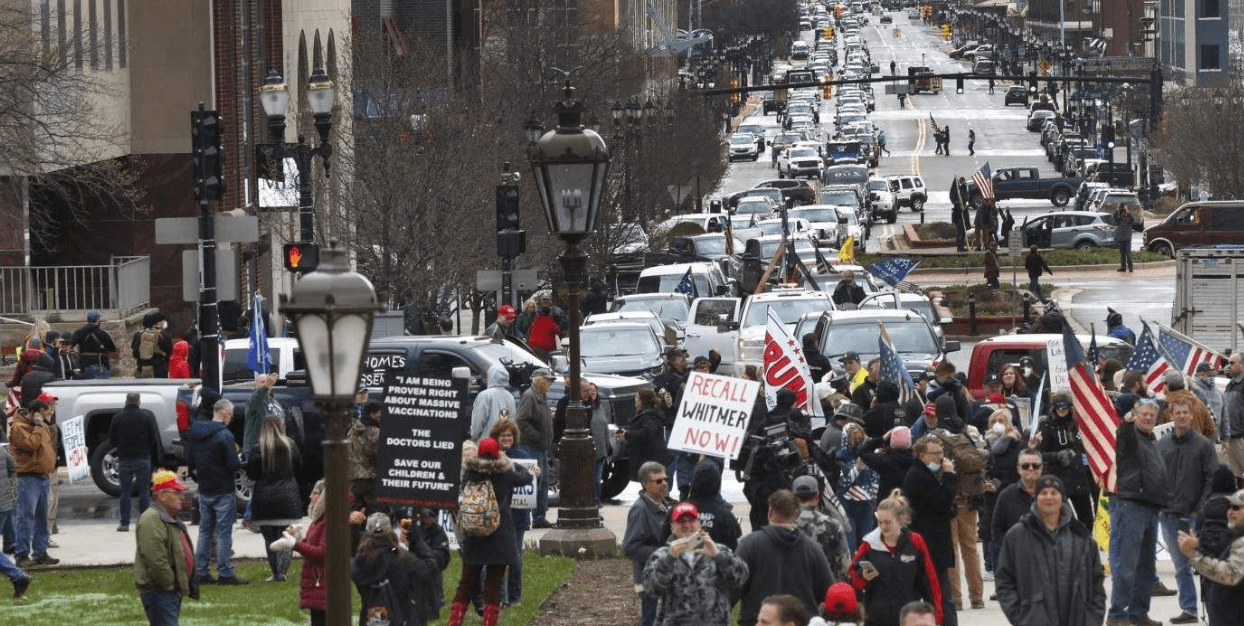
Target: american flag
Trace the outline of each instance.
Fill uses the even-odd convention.
[[[1132,355],[1127,364],[1125,369],[1143,372],[1146,386],[1150,393],[1157,394],[1164,390],[1163,374],[1171,367],[1158,349],[1153,334],[1148,325],[1142,319],[1143,330]]]
[[[914,385],[910,375],[894,347],[893,342],[883,322],[878,322],[880,333],[879,337],[880,377],[882,381],[890,381],[896,384],[900,391],[899,402],[900,406],[904,405],[912,396]]]
[[[1117,431],[1119,420],[1113,405],[1096,376],[1087,365],[1084,353],[1077,339],[1068,326],[1064,326],[1063,336],[1070,386],[1077,423],[1082,435],[1090,467],[1099,484],[1103,484],[1108,491],[1114,491],[1114,474],[1111,470],[1114,463]]]
[[[829,262],[821,252],[818,246],[815,250],[816,261],[817,268],[820,273],[827,274],[832,273],[832,268]]]
[[[1222,355],[1187,337],[1169,328],[1157,324],[1159,329],[1158,336],[1158,348],[1172,365],[1178,367],[1187,376],[1194,376],[1197,365],[1203,362],[1208,362],[1214,370],[1222,368],[1224,360]]]
[[[1093,365],[1095,373],[1100,376],[1102,363],[1099,356],[1099,352],[1096,340],[1095,327],[1093,327],[1091,337],[1087,358],[1089,362]]]
[[[978,171],[974,173],[972,177],[985,200],[990,200],[994,199],[994,191],[992,181],[992,172],[988,161],[986,161]]]

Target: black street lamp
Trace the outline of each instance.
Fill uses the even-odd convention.
[[[312,389],[312,399],[321,409],[325,424],[324,452],[327,548],[326,562],[327,622],[330,626],[348,626],[354,618],[351,607],[350,536],[347,520],[348,511],[347,476],[348,467],[347,430],[374,314],[382,308],[370,280],[350,269],[347,253],[333,242],[321,252],[317,268],[297,281],[289,298],[282,296],[281,311],[293,319]]]
[[[314,124],[320,139],[320,144],[313,148],[307,144],[304,136],[299,134],[297,144],[284,143],[286,111],[291,97],[279,72],[272,70],[260,90],[260,101],[268,119],[269,143],[259,145],[260,158],[269,163],[291,157],[295,160],[299,177],[300,242],[314,242],[313,203],[311,181],[311,169],[314,156],[322,157],[326,177],[329,176],[332,149],[329,140],[332,127],[331,118],[336,96],[334,85],[322,66],[314,71],[305,87],[308,104],[314,118]]]
[[[574,98],[574,90],[566,80],[563,99],[558,105],[558,125],[529,147],[528,153],[538,193],[550,231],[566,242],[567,248],[559,257],[565,277],[568,298],[570,379],[568,389],[567,427],[559,447],[561,495],[556,527],[540,539],[540,550],[545,553],[594,557],[611,553],[615,543],[615,536],[603,526],[595,498],[594,446],[589,433],[589,415],[580,395],[580,298],[587,281],[586,268],[588,257],[578,244],[594,231],[610,159],[608,148],[601,136],[580,124],[584,104]]]

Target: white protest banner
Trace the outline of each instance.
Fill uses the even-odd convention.
[[[1062,337],[1056,337],[1047,341],[1047,354],[1049,389],[1051,394],[1060,392],[1071,393],[1070,375],[1067,366],[1067,356]]]
[[[533,478],[530,483],[514,488],[512,494],[511,509],[532,509],[536,508],[536,485],[538,481],[535,478],[537,474],[538,462],[533,459],[517,459],[511,458],[513,464],[523,466]]]
[[[75,482],[89,478],[89,465],[84,428],[84,416],[78,416],[64,421],[60,426],[63,448],[65,452],[70,481]]]
[[[692,370],[689,374],[668,443],[669,449],[735,459],[739,457],[753,406],[759,391],[759,382],[704,373]]]

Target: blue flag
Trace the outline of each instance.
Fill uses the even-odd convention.
[[[686,272],[676,287],[674,292],[685,294],[694,297],[698,297],[696,286],[691,276],[692,272],[690,267]]]
[[[899,404],[903,405],[911,398],[914,387],[914,383],[902,360],[895,349],[891,338],[883,323],[878,322],[880,330],[878,339],[879,345],[880,369],[880,380],[893,382],[900,390]]]
[[[248,367],[258,374],[267,374],[271,369],[272,359],[268,344],[261,299],[257,291],[253,299],[247,363]]]
[[[895,287],[921,262],[903,258],[891,258],[868,265],[865,269],[873,276],[883,280],[888,284]]]

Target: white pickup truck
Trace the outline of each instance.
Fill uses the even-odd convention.
[[[715,349],[723,356],[717,372],[725,375],[738,375],[747,364],[761,366],[763,359],[763,349],[768,310],[772,309],[790,330],[804,313],[835,310],[834,304],[828,292],[793,289],[778,289],[750,296],[745,302],[739,298],[713,297],[698,297],[693,303],[685,333],[684,347],[692,357],[707,355],[710,349]]]

